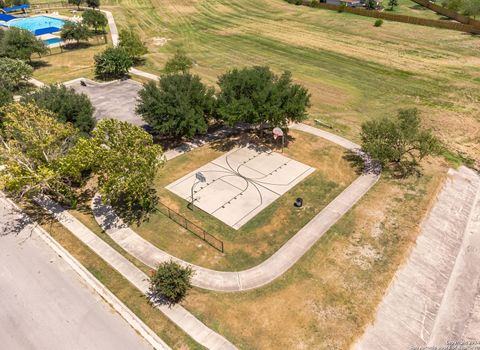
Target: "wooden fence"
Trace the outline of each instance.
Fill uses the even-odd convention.
[[[349,7],[342,7],[337,5],[314,2],[310,0],[302,0],[303,5],[317,8],[321,8],[336,11],[342,10],[342,11],[368,17],[379,18],[387,20],[418,25],[440,28],[448,29],[471,33],[476,34],[480,34],[480,26],[455,22],[430,19],[416,17],[383,12],[375,10],[371,10]]]
[[[428,0],[412,0],[420,5],[425,7],[439,14],[457,21],[461,23],[468,24],[480,28],[480,21],[474,19],[470,17],[460,14],[455,11],[451,10],[435,4]]]

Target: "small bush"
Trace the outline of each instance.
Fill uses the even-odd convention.
[[[295,5],[302,5],[303,4],[303,0],[295,0]]]
[[[170,303],[178,303],[184,298],[191,287],[191,277],[194,271],[189,267],[184,267],[173,261],[161,263],[150,279],[150,284],[149,295],[153,301],[158,302],[166,301]]]
[[[317,0],[312,0],[310,4],[311,7],[315,8],[319,6],[320,2]]]
[[[341,3],[340,6],[339,6],[337,11],[340,13],[344,12],[345,8],[346,10],[346,5],[345,3]]]
[[[120,78],[126,75],[131,67],[133,66],[133,61],[129,55],[126,50],[120,47],[113,48],[108,48],[104,51],[94,56],[95,66],[95,74],[98,78],[103,79]]]
[[[383,20],[381,19],[377,19],[374,24],[375,27],[379,27],[382,26],[383,22]]]

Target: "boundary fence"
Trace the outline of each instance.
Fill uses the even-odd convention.
[[[453,10],[451,10],[435,4],[428,0],[413,0],[414,2],[431,10],[439,14],[455,20],[462,23],[471,25],[480,28],[480,21],[474,19],[470,17],[460,14]]]
[[[60,1],[60,2],[35,3],[31,5],[31,8],[35,10],[36,9],[41,9],[60,8],[72,8],[76,9],[78,7],[77,6],[64,1]]]
[[[207,243],[214,248],[218,250],[223,253],[224,251],[224,242],[212,235],[177,212],[171,209],[163,203],[159,203],[159,211],[163,214],[167,216],[172,220],[192,233]]]
[[[469,24],[431,19],[428,19],[410,16],[388,13],[375,10],[370,10],[358,8],[346,7],[342,7],[338,5],[323,3],[319,3],[315,1],[307,0],[301,0],[301,4],[311,7],[331,10],[336,11],[342,10],[341,11],[369,17],[378,18],[399,22],[432,27],[455,30],[465,32],[476,34],[480,34],[480,25],[476,26]],[[291,3],[292,3],[292,0],[286,0]]]

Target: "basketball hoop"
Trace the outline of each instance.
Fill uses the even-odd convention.
[[[275,127],[272,132],[273,132],[273,136],[274,140],[277,140],[278,137],[281,137],[282,139],[282,152],[283,154],[284,142],[284,133],[282,129],[278,127]]]
[[[281,128],[277,127],[276,126],[273,130],[273,136],[275,140],[279,137],[283,137],[284,135],[284,134]]]

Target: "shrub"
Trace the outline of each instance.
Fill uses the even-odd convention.
[[[133,65],[133,61],[129,55],[126,50],[120,47],[114,48],[108,48],[101,53],[94,56],[95,66],[95,74],[98,78],[102,79],[119,78],[125,76]]]
[[[314,8],[319,7],[320,2],[317,0],[312,0],[310,4],[310,6]]]
[[[344,12],[345,8],[346,10],[346,5],[343,1],[339,6],[337,11],[340,13]]]
[[[0,85],[0,107],[2,107],[12,102],[13,100],[13,96],[12,92],[1,84]],[[1,109],[0,111],[0,117],[2,114]]]
[[[165,300],[171,303],[177,303],[184,299],[187,294],[188,290],[192,287],[191,282],[191,278],[193,274],[193,270],[189,267],[184,267],[173,261],[161,263],[150,279],[150,283],[149,296],[156,302]]]
[[[381,25],[382,27],[383,21],[382,19],[378,19],[374,22],[374,26],[376,27],[380,27]]]
[[[190,70],[193,65],[192,59],[185,54],[182,50],[177,50],[174,56],[167,61],[164,68],[164,72],[167,74],[178,73],[186,73]]]
[[[94,109],[88,97],[84,94],[79,94],[72,88],[68,88],[63,85],[50,85],[42,88],[24,97],[22,102],[35,102],[40,108],[51,111],[56,115],[58,120],[64,122],[69,122],[82,132],[87,133],[91,132],[95,125],[95,120],[93,116]]]

